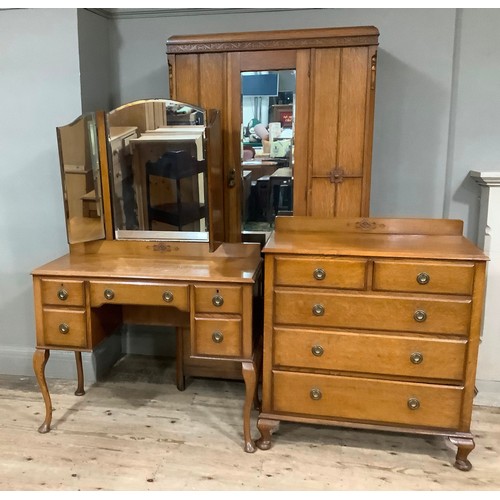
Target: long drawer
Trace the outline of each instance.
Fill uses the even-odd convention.
[[[188,284],[143,282],[123,282],[101,281],[90,281],[90,294],[91,306],[96,307],[106,303],[141,305],[157,305],[172,306],[184,311],[189,311],[189,288]]]
[[[319,291],[275,290],[275,324],[358,329],[374,329],[391,331],[450,334],[466,336],[469,330],[471,303],[471,298],[431,298],[425,297],[357,294],[325,293]]]
[[[463,387],[402,382],[361,378],[334,376],[289,372],[273,371],[273,390],[272,411],[300,415],[354,420],[450,429],[457,429],[459,425],[463,391]]]
[[[425,338],[413,336],[385,335],[372,333],[366,334],[347,332],[330,332],[315,330],[276,328],[273,333],[273,364],[274,368],[285,367],[352,372],[459,381],[463,379],[467,341],[453,338]]]
[[[275,260],[275,275],[274,280],[276,285],[306,286],[327,288],[350,289],[364,290],[366,286],[366,259],[353,259],[341,258],[333,259],[317,257],[313,258],[305,258],[277,257]]]
[[[464,295],[471,295],[474,276],[474,265],[470,263],[441,263],[421,261],[374,261],[372,290],[383,291],[393,291],[419,293],[434,293]]]

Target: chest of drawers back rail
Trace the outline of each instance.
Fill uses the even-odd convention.
[[[447,436],[458,448],[455,467],[467,471],[471,466],[467,458],[475,444],[470,429],[485,280],[486,256],[462,235],[462,221],[411,219],[320,219],[309,217],[278,217],[274,233],[264,249],[265,256],[263,402],[258,424],[261,436],[256,445],[263,449],[271,448],[271,436],[281,420]]]

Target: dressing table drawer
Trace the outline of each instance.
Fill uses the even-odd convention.
[[[112,304],[153,305],[166,305],[185,311],[189,311],[189,285],[185,284],[133,282],[90,281],[90,296],[91,306],[95,307],[105,304]]]
[[[84,281],[80,280],[67,280],[63,278],[62,280],[50,279],[41,279],[41,285],[42,303],[46,305],[69,306],[84,306],[85,300],[85,292]]]
[[[276,267],[274,280],[276,286],[305,286],[327,288],[350,289],[362,290],[365,289],[366,277],[366,260],[362,259],[332,259],[316,257],[310,258],[277,257],[275,260]]]
[[[403,332],[436,333],[467,336],[469,329],[471,305],[471,300],[458,298],[442,299],[412,296],[369,295],[310,292],[286,290],[275,290],[275,324],[358,329],[373,329],[374,325],[380,330]]]
[[[462,295],[471,295],[475,269],[473,263],[435,263],[423,261],[419,262],[391,261],[375,261],[373,275],[373,290],[380,291],[411,292]]]
[[[86,323],[86,313],[84,309],[58,308],[43,308],[43,332],[44,344],[48,346],[57,346],[87,348]]]
[[[221,356],[236,357],[240,357],[242,352],[241,323],[241,318],[229,317],[220,316],[222,317],[201,318],[197,316],[194,321],[194,342],[192,342],[192,354],[196,356],[212,356],[217,357]]]
[[[238,286],[216,286],[194,285],[195,311],[198,313],[219,313],[242,314],[242,289]]]
[[[453,386],[426,384],[352,377],[347,377],[291,372],[273,371],[273,411],[328,418],[347,418],[351,420],[379,422],[409,425],[428,426],[451,429],[457,429],[460,423],[460,415],[463,392],[463,386]]]
[[[467,345],[465,340],[388,335],[372,333],[334,332],[313,330],[276,328],[274,332],[273,366],[277,368],[284,367],[313,369],[401,376],[419,378],[463,381],[465,356]]]

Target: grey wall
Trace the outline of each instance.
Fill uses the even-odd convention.
[[[371,213],[375,216],[453,217],[464,219],[468,237],[476,238],[479,188],[467,178],[468,170],[497,170],[500,146],[500,59],[497,54],[500,43],[500,9],[322,9],[282,12],[199,15],[176,17],[108,20],[86,11],[71,9],[0,10],[0,80],[2,161],[0,191],[0,373],[31,373],[30,359],[34,340],[33,310],[30,272],[34,267],[67,252],[55,133],[55,127],[70,122],[84,109],[113,107],[138,98],[168,97],[168,77],[165,50],[166,38],[175,34],[365,25],[376,25],[380,31],[374,139]]]
[[[83,112],[89,112],[99,110],[111,110],[111,93],[110,88],[111,84],[109,30],[110,21],[104,17],[83,9],[78,9],[78,25],[79,57],[81,72],[81,95]]]
[[[0,10],[0,107],[2,114],[0,121],[1,162],[0,177],[0,373],[32,373],[31,362],[35,337],[34,332],[33,297],[30,270],[67,252],[66,236],[55,127],[71,121],[81,113],[80,87],[76,9]]]

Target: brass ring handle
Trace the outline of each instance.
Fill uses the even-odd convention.
[[[162,296],[163,300],[168,303],[173,301],[174,297],[173,293],[170,291],[165,291]]]
[[[322,398],[322,394],[320,389],[316,388],[312,388],[314,389],[311,389],[310,394],[311,399],[315,400],[319,400]]]
[[[325,312],[325,309],[323,305],[319,304],[315,304],[312,309],[312,311],[313,315],[318,316],[323,316]]]
[[[104,295],[105,299],[110,300],[112,300],[114,298],[115,294],[113,290],[109,289],[105,289],[104,291]]]
[[[324,353],[324,348],[320,345],[313,345],[311,349],[312,354],[317,357],[319,357],[323,355]]]
[[[57,295],[59,299],[63,301],[67,299],[69,295],[68,291],[66,289],[62,288],[58,290]]]
[[[424,272],[422,272],[418,274],[416,278],[417,283],[421,284],[422,285],[428,284],[430,280],[430,275]]]
[[[413,397],[411,398],[409,398],[407,402],[407,405],[410,410],[415,410],[419,409],[420,405],[420,403],[418,399]]]
[[[411,363],[415,364],[419,364],[422,363],[423,359],[423,354],[419,352],[414,352],[410,355],[410,359]]]
[[[212,334],[212,338],[213,342],[217,343],[221,343],[223,340],[223,334],[219,331],[217,331]]]
[[[416,310],[413,316],[415,321],[419,322],[423,322],[426,321],[427,317],[427,315],[425,311],[423,310]]]
[[[59,332],[62,334],[68,334],[70,330],[70,329],[69,325],[65,323],[61,323],[59,326]]]
[[[221,295],[217,294],[213,296],[212,301],[213,305],[217,307],[221,307],[223,305],[224,301],[223,297]]]
[[[313,273],[313,277],[317,280],[324,280],[326,276],[326,271],[322,268],[316,268]]]

